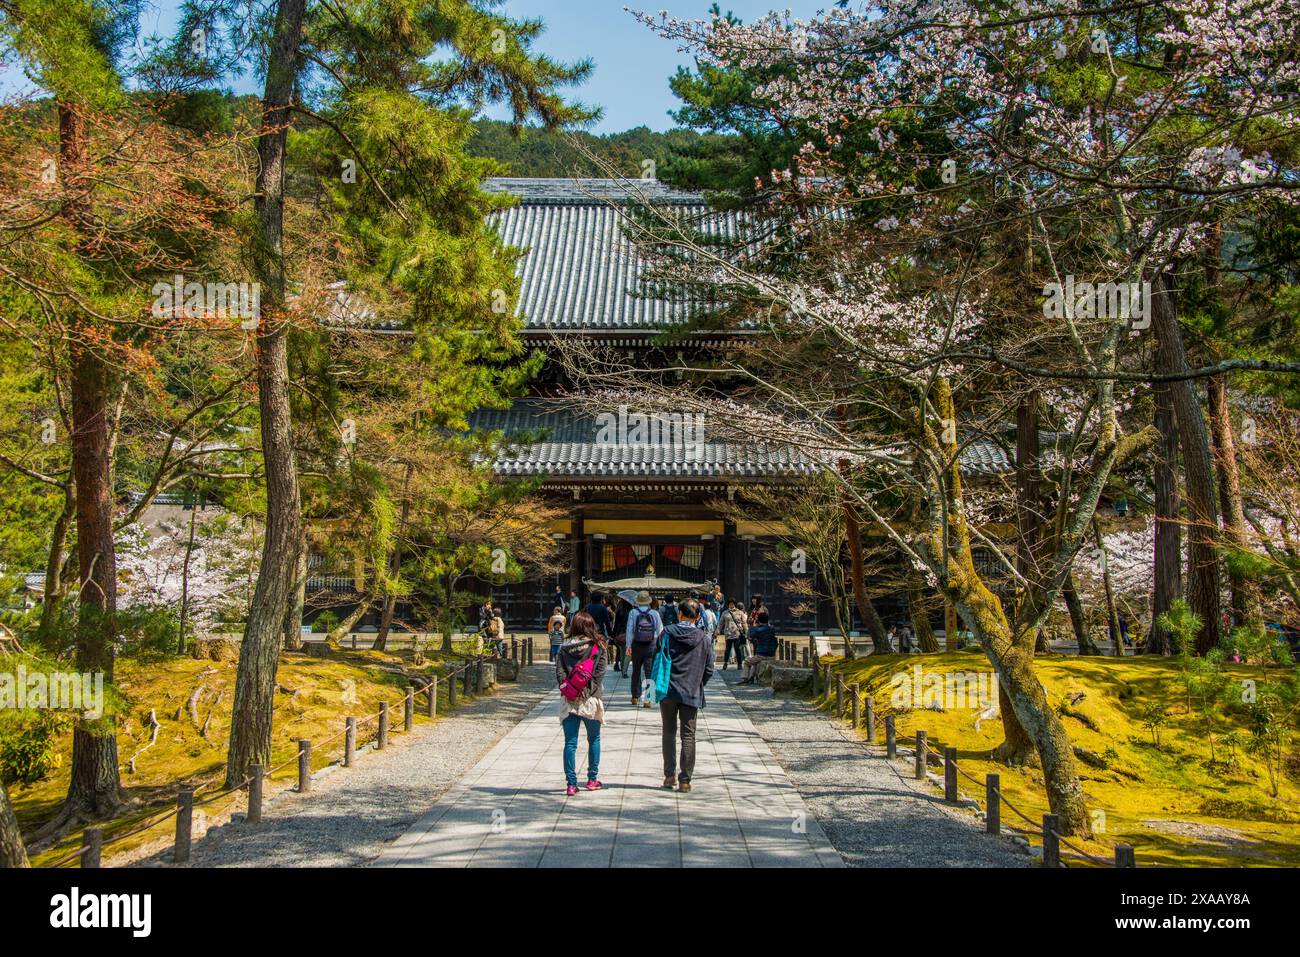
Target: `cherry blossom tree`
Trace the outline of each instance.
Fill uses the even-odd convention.
[[[1210,370],[1189,368],[1177,319],[1177,263],[1210,239],[1213,227],[1263,196],[1291,202],[1297,180],[1278,158],[1294,133],[1295,15],[1284,3],[1249,0],[1092,8],[1070,0],[1034,4],[889,0],[866,8],[835,10],[805,23],[774,13],[750,25],[638,15],[708,64],[774,75],[754,96],[786,128],[810,131],[794,162],[756,184],[773,213],[723,227],[646,204],[627,226],[658,258],[659,271],[708,288],[728,319],[762,333],[745,362],[724,361],[723,372],[746,383],[729,406],[702,386],[661,388],[634,381],[612,356],[588,365],[591,379],[616,384],[681,411],[705,411],[716,434],[791,445],[830,467],[848,459],[843,481],[862,516],[933,577],[988,654],[1005,695],[1008,758],[1041,760],[1051,806],[1068,834],[1090,829],[1070,743],[1032,668],[1034,640],[1070,573],[1111,475],[1155,438],[1124,415],[1155,381],[1170,383],[1187,462],[1193,564],[1209,548],[1210,577],[1200,582],[1202,607],[1218,607],[1213,490],[1204,421],[1189,382],[1230,368],[1292,368],[1265,360],[1237,359]],[[1045,502],[1040,540],[1004,544],[985,532],[962,460],[972,443],[995,435],[1026,388],[1038,388],[1059,441],[1059,471]],[[977,547],[992,553],[1015,588],[996,590],[973,559]],[[1151,373],[1150,331],[1157,332],[1166,363]],[[731,247],[703,240],[723,229],[734,231]],[[790,229],[764,229],[778,216]]]

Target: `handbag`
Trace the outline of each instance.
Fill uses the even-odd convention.
[[[662,633],[660,645],[654,660],[650,679],[654,686],[654,703],[659,703],[665,700],[668,692],[671,675],[671,655],[669,651],[670,639],[667,633]]]

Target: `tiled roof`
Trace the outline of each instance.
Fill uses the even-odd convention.
[[[628,479],[743,481],[787,479],[812,474],[817,465],[797,449],[780,446],[761,447],[707,439],[697,455],[689,457],[682,445],[616,445],[597,443],[598,427],[593,418],[537,400],[520,400],[506,410],[480,410],[471,415],[470,424],[473,429],[502,432],[509,436],[527,432],[544,432],[544,441],[503,451],[494,463],[496,473],[511,477],[544,476],[564,480],[613,478]],[[989,475],[1006,474],[1012,467],[1009,457],[996,443],[981,439],[968,445],[961,456],[965,472]]]
[[[544,442],[503,451],[494,464],[496,473],[515,477],[544,475],[559,478],[645,478],[668,479],[760,479],[785,478],[811,474],[815,465],[796,450],[785,447],[760,448],[707,439],[696,455],[688,456],[685,447],[666,443],[613,445],[597,442],[598,426],[592,417],[523,399],[507,410],[480,410],[471,415],[470,426],[476,429],[503,431],[507,436],[521,432],[545,430]]]
[[[506,244],[525,249],[518,271],[522,283],[518,311],[525,317],[527,330],[657,331],[684,321],[690,309],[688,303],[639,295],[638,283],[646,264],[627,232],[626,206],[633,201],[675,206],[687,217],[709,218],[716,228],[735,228],[729,216],[711,212],[700,195],[674,191],[657,182],[589,179],[502,179],[488,180],[487,189],[521,196],[519,205],[494,216]]]

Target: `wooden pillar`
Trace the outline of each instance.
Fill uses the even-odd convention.
[[[384,701],[380,703],[378,721],[378,729],[376,747],[377,751],[387,748],[389,727],[389,707],[388,702]]]
[[[917,780],[925,780],[928,760],[927,732],[919,729],[916,733],[915,746],[915,762],[914,775]]]
[[[989,773],[986,779],[986,832],[992,835],[1000,835],[1000,775],[996,773]]]
[[[427,698],[426,703],[426,716],[432,718],[436,716],[437,704],[437,697],[438,679],[434,675],[427,686],[426,691]]]
[[[356,718],[350,716],[345,719],[345,746],[343,764],[344,768],[353,766],[355,758],[356,738]]]
[[[178,810],[176,817],[176,827],[174,851],[173,859],[175,863],[185,863],[189,861],[190,857],[192,838],[192,819],[194,790],[190,788],[180,789],[177,800]]]
[[[307,739],[299,739],[298,774],[299,782],[298,789],[299,793],[309,793],[311,789],[311,741]]]
[[[413,730],[414,708],[414,688],[408,686],[404,700],[404,718],[403,723],[405,732],[409,733]]]
[[[1060,864],[1059,827],[1059,817],[1054,814],[1044,814],[1042,823],[1043,859],[1043,867],[1058,868]]]
[[[864,720],[866,728],[867,738],[868,743],[876,744],[875,710],[874,699],[872,696],[867,696],[865,700],[864,709]]]
[[[571,520],[570,551],[569,590],[574,592],[581,596],[582,578],[585,571],[586,547],[583,514],[580,509],[575,509]],[[565,598],[567,603],[569,596],[566,592]],[[567,606],[565,610],[567,616]]]

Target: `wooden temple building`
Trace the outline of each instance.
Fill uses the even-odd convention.
[[[809,474],[813,465],[793,450],[761,449],[707,438],[694,454],[670,444],[612,446],[598,441],[599,422],[544,400],[565,391],[566,377],[562,363],[552,360],[533,384],[533,394],[505,410],[482,410],[471,419],[472,427],[515,433],[542,431],[543,441],[510,450],[493,464],[499,475],[539,478],[543,493],[569,514],[553,531],[568,553],[567,575],[492,587],[493,597],[511,628],[541,628],[550,613],[556,585],[585,599],[590,588],[644,578],[702,585],[718,582],[726,595],[744,603],[751,595],[762,595],[776,626],[784,632],[804,632],[834,625],[828,609],[798,616],[780,582],[789,577],[788,562],[778,559],[760,524],[727,521],[709,506],[755,483],[786,484]],[[519,267],[526,344],[546,350],[565,337],[588,337],[655,368],[671,362],[677,353],[727,349],[741,333],[695,332],[662,346],[660,336],[685,320],[683,306],[646,296],[637,283],[643,264],[625,230],[618,206],[630,201],[627,186],[617,180],[509,179],[490,180],[490,188],[519,195],[521,202],[499,216],[505,243],[526,249]],[[995,474],[1012,469],[1006,452],[994,442],[973,443],[963,457],[964,469]],[[707,210],[702,197],[643,182],[637,184],[638,199]],[[906,602],[902,594],[877,602],[877,610],[887,623],[906,619]]]

